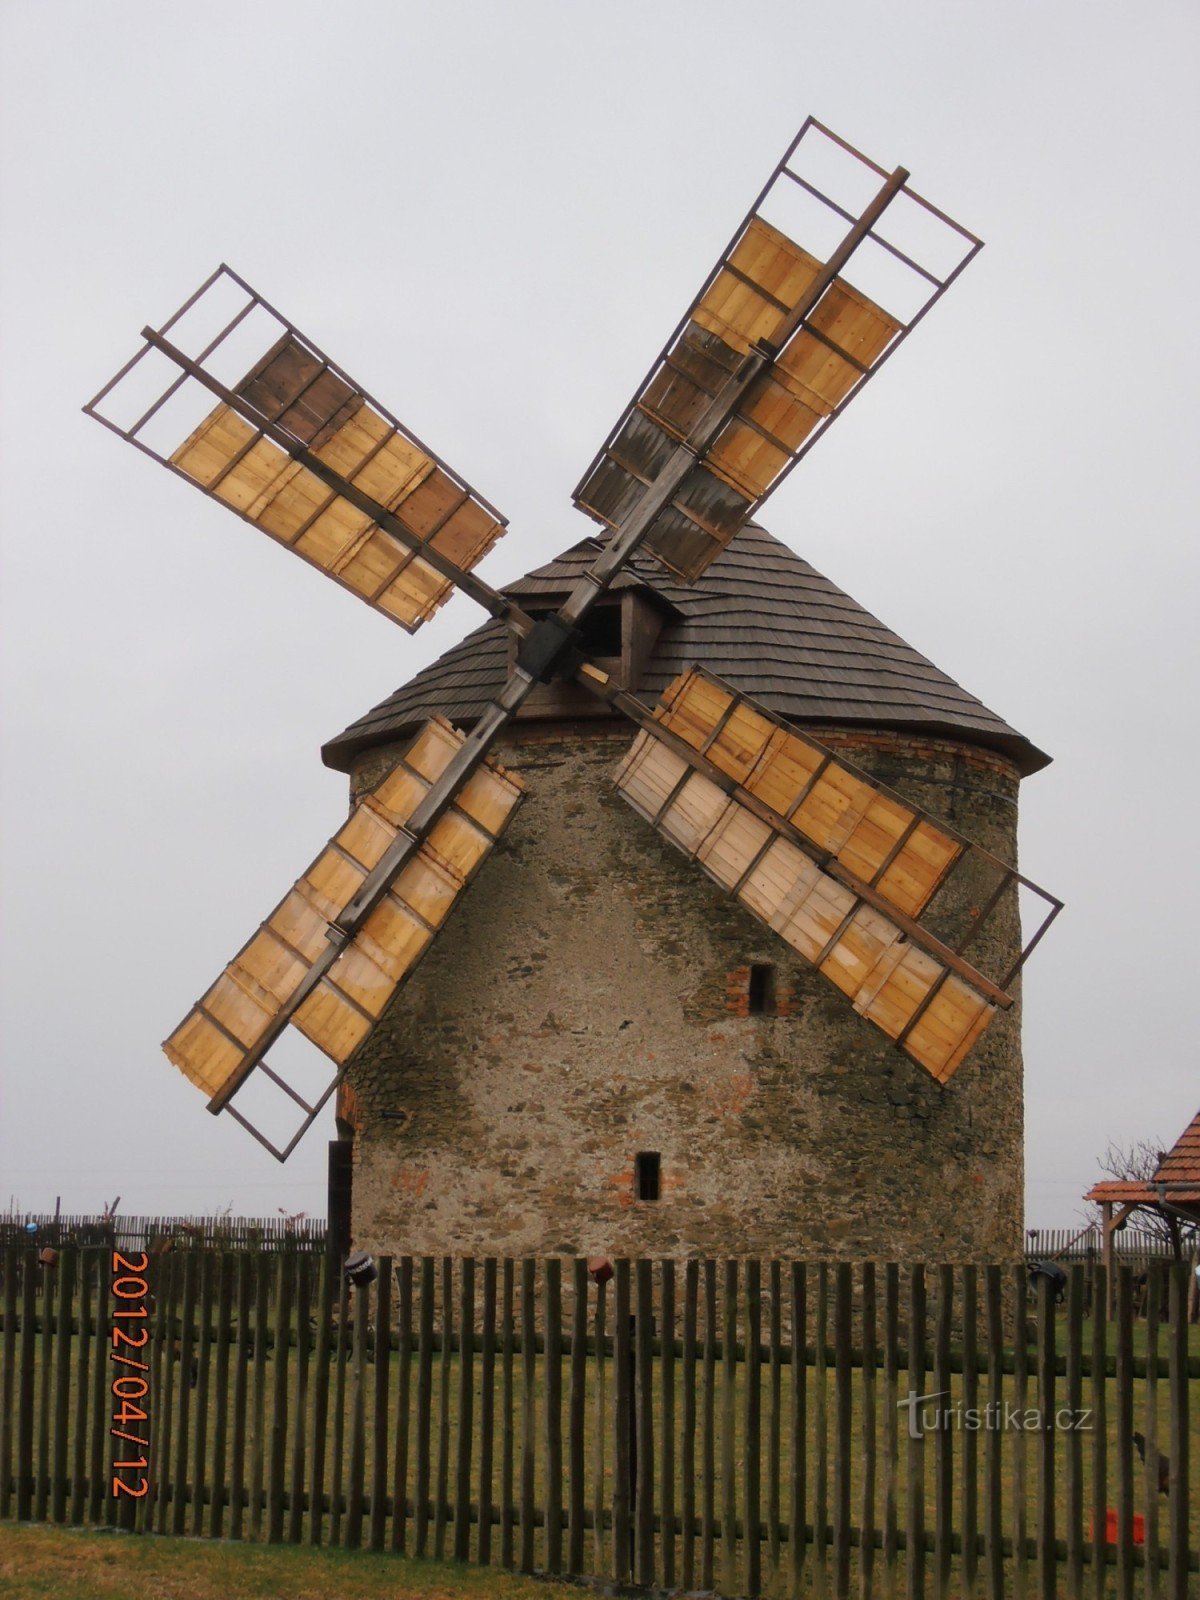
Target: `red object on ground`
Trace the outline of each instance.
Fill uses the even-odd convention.
[[[1106,1510],[1105,1543],[1116,1546],[1118,1540],[1118,1513],[1113,1507]],[[1145,1525],[1143,1515],[1134,1513],[1132,1517],[1132,1541],[1134,1545],[1145,1545]],[[1095,1540],[1094,1519],[1089,1519],[1088,1540]]]

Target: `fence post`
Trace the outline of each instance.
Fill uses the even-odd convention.
[[[761,1437],[761,1293],[760,1264],[756,1258],[745,1263],[745,1355],[744,1372],[745,1398],[743,1459],[744,1465],[744,1530],[746,1587],[748,1595],[757,1596],[761,1589],[760,1503]]]
[[[473,1428],[473,1365],[475,1261],[472,1257],[464,1257],[460,1264],[459,1360],[457,1403],[457,1436],[454,1513],[454,1555],[457,1560],[467,1561],[470,1553],[470,1516]]]

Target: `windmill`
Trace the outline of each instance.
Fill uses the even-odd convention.
[[[614,783],[635,811],[832,982],[850,1004],[942,1084],[952,1075],[998,1011],[1012,1005],[1014,979],[1062,904],[1007,863],[699,666],[683,672],[652,707],[616,683],[580,649],[585,618],[639,551],[686,583],[695,582],[900,345],[980,250],[981,242],[914,191],[904,168],[889,173],[810,117],[793,140],[574,491],[574,502],[607,532],[559,610],[536,618],[474,571],[507,528],[502,514],[232,270],[222,264],[160,328],[143,328],[141,348],[84,410],[412,633],[459,589],[518,636],[505,686],[466,734],[439,715],[422,728],[165,1042],[169,1060],[282,1161],[292,1152],[490,854],[522,798],[523,784],[489,753],[537,684],[568,677],[630,719],[638,731]],[[985,972],[967,953],[998,907],[1021,888],[1047,908],[1009,971]],[[288,1028],[297,1029],[334,1063],[334,1078],[310,1101],[268,1063],[269,1052]],[[291,1139],[277,1145],[233,1102],[256,1072],[297,1103],[304,1117]],[[817,180],[830,155],[849,165],[864,196],[857,210],[830,196]],[[953,927],[938,913],[952,879],[970,884],[970,912]],[[819,253],[810,253],[780,222],[800,200],[808,209]],[[923,254],[901,247],[885,217],[924,239]],[[868,297],[860,283],[883,265],[893,289]]]

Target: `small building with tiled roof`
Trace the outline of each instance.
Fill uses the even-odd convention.
[[[1022,1249],[1023,1132],[1020,1003],[998,1016],[957,1075],[943,1088],[856,1014],[819,974],[679,855],[621,801],[608,780],[635,731],[620,715],[573,684],[556,680],[531,694],[496,753],[525,780],[527,798],[470,892],[356,1060],[339,1099],[339,1131],[353,1142],[352,1236],[355,1247],[406,1254],[840,1255],[854,1259],[1018,1260]],[[1015,860],[1018,785],[1049,760],[1035,745],[777,539],[753,525],[742,532],[694,585],[682,586],[647,556],[637,557],[587,619],[583,649],[621,685],[651,702],[683,668],[698,663],[839,750],[997,854]],[[503,686],[515,647],[504,625],[489,621],[330,741],[322,754],[360,792],[380,778],[418,724],[438,713],[467,728]],[[556,609],[599,547],[590,537],[506,588],[532,614]],[[1020,945],[1015,894],[972,947],[981,963],[1005,970]]]
[[[1113,1229],[1122,1226],[1134,1210],[1140,1207],[1168,1216],[1177,1212],[1184,1221],[1200,1224],[1200,1110],[1194,1117],[1169,1151],[1164,1152],[1149,1180],[1108,1179],[1094,1184],[1084,1196],[1085,1200],[1101,1206],[1107,1238]]]

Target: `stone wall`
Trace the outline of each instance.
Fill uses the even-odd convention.
[[[838,991],[657,835],[618,798],[609,776],[630,741],[627,725],[517,725],[499,757],[524,775],[528,795],[500,846],[352,1069],[355,1140],[353,1231],[355,1248],[402,1253],[834,1256],[973,1261],[1017,1259],[1022,1227],[1022,1084],[1019,1006],[999,1016],[945,1089],[853,1011]],[[964,746],[854,730],[821,730],[821,736],[997,854],[1014,860],[1018,777],[1004,758]],[[640,1150],[661,1153],[662,1199],[635,1199],[634,1158]],[[998,962],[1017,944],[1015,900],[975,948]],[[749,966],[762,961],[774,967],[773,1015],[749,1015]],[[359,787],[376,780],[390,756],[371,751],[354,774]],[[952,921],[970,914],[969,883]]]

